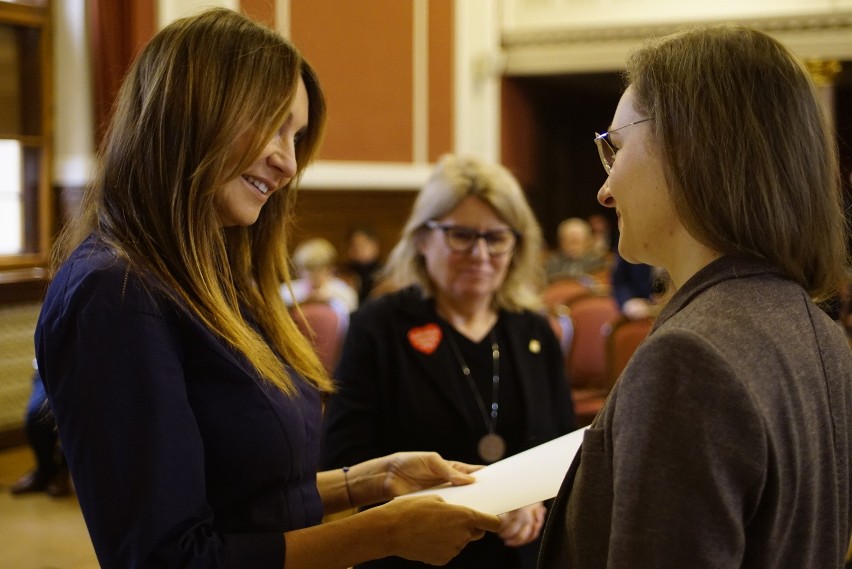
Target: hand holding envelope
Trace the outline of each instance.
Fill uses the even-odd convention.
[[[465,506],[487,513],[497,515],[555,497],[568,470],[581,445],[586,427],[573,432],[480,469],[472,474],[476,479],[475,483],[463,486],[442,486],[406,495],[400,498],[427,495],[440,495],[446,502]]]

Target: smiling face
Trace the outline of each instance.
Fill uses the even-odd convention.
[[[670,199],[668,185],[665,178],[662,159],[654,145],[651,135],[652,123],[648,121],[624,128],[610,135],[611,142],[617,153],[610,174],[598,193],[598,200],[602,205],[616,209],[620,234],[618,246],[619,254],[628,261],[666,267],[671,263],[678,248],[678,241],[685,231]],[[634,106],[634,93],[631,86],[622,96],[613,119],[611,130],[647,118],[638,112]]]
[[[304,82],[300,79],[288,116],[283,125],[267,143],[257,160],[250,165],[240,176],[227,182],[217,190],[214,200],[214,206],[223,226],[250,226],[256,221],[262,208],[272,193],[287,184],[297,174],[296,143],[308,124],[309,101]]]
[[[425,259],[426,271],[434,284],[437,298],[445,298],[453,302],[490,300],[503,284],[512,258],[512,252],[499,255],[489,255],[483,239],[478,239],[468,252],[454,252],[448,245],[441,229],[432,229],[427,232],[418,244],[418,249]],[[502,221],[493,208],[477,197],[469,196],[460,202],[457,207],[441,218],[436,220],[443,225],[461,226],[474,229],[481,232],[500,229],[510,229],[509,225]]]

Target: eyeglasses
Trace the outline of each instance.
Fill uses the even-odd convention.
[[[442,231],[447,245],[453,252],[464,253],[471,251],[478,240],[483,239],[489,254],[493,256],[507,254],[513,250],[519,238],[518,234],[513,230],[508,228],[496,229],[481,232],[469,227],[442,224],[432,220],[426,223],[427,228]]]
[[[648,117],[608,131],[601,134],[595,133],[594,141],[598,149],[601,161],[606,172],[610,174],[618,150],[610,144],[609,136],[613,133],[631,126],[652,120],[655,117]]]

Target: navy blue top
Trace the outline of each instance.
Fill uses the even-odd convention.
[[[244,358],[227,347],[210,330],[134,272],[98,239],[90,237],[68,258],[49,287],[35,334],[37,357],[80,502],[99,562],[104,567],[201,567],[282,568],[286,549],[282,532],[319,524],[323,506],[316,485],[321,417],[320,393],[301,378],[295,377],[298,394],[291,399],[262,380]]]
[[[628,262],[616,254],[615,259],[615,264],[612,275],[612,281],[613,295],[622,310],[625,303],[632,298],[642,298],[650,301],[653,291],[653,268],[645,264],[636,264]]]

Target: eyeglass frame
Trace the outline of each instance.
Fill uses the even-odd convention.
[[[609,138],[611,134],[633,125],[640,124],[651,120],[655,117],[651,116],[643,119],[638,120],[614,129],[599,134],[596,131],[594,141],[597,147],[602,164],[607,174],[611,174],[612,167],[618,150],[610,143]],[[607,161],[604,152],[603,144],[606,144],[607,148],[612,152],[612,162]]]
[[[514,251],[521,239],[521,235],[517,231],[510,227],[480,231],[468,226],[458,225],[444,224],[434,220],[430,220],[425,223],[425,227],[431,230],[437,229],[442,231],[446,245],[452,251],[458,253],[468,253],[472,251],[479,240],[484,240],[485,244],[486,250],[490,256],[499,256],[511,253]],[[507,250],[499,252],[492,252],[488,237],[491,234],[507,232],[515,238]],[[469,233],[475,237],[466,248],[460,249],[453,247],[447,232],[452,230],[463,230]]]

